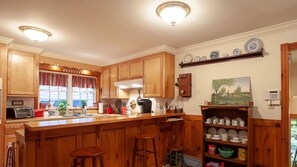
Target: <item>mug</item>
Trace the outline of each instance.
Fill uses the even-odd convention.
[[[245,121],[241,120],[240,119],[239,123],[241,127],[244,127],[245,125]]]
[[[217,124],[218,123],[218,119],[213,119],[213,124]]]
[[[247,144],[248,140],[249,139],[242,139],[242,143],[245,144]]]
[[[228,135],[226,134],[222,134],[222,139],[223,141],[227,141],[228,139]]]
[[[232,125],[234,126],[238,126],[238,120],[232,120]]]
[[[212,123],[212,119],[211,118],[207,118],[206,121],[206,123]]]
[[[212,135],[210,134],[206,134],[206,139],[210,139]]]
[[[226,119],[226,125],[229,126],[231,125],[231,121],[228,119]]]
[[[224,119],[220,119],[219,122],[219,124],[224,124]]]

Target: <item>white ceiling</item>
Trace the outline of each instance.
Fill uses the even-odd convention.
[[[186,3],[191,7],[191,12],[185,21],[173,27],[165,23],[156,15],[155,10],[159,4],[169,0],[160,0],[1,0],[0,7],[0,36],[11,38],[15,39],[15,43],[33,46],[45,49],[46,53],[54,55],[63,55],[78,59],[98,65],[104,65],[117,59],[122,59],[134,53],[162,45],[167,45],[174,48],[178,48],[227,36],[260,28],[292,20],[297,19],[297,0],[180,0]],[[46,41],[41,43],[34,43],[26,38],[17,28],[22,25],[27,25],[40,27],[49,30],[54,35]]]

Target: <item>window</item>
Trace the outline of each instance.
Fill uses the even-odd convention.
[[[60,100],[67,100],[69,105],[75,107],[81,107],[82,105],[81,101],[84,100],[87,102],[87,107],[93,107],[93,103],[95,102],[96,92],[96,78],[92,77],[78,76],[70,74],[61,74],[49,72],[45,72],[41,71],[39,78],[40,82],[39,83],[39,95],[40,103],[48,104],[50,101],[51,106],[56,107],[58,106]]]

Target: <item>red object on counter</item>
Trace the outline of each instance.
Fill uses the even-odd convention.
[[[107,115],[108,114],[112,114],[112,107],[107,107],[106,110]]]
[[[127,114],[126,113],[126,107],[124,106],[122,106],[121,113],[123,115]]]
[[[39,108],[40,109],[34,109],[34,117],[44,117],[44,110]]]

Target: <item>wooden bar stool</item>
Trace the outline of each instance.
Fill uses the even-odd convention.
[[[168,157],[167,156],[169,163],[170,166],[176,166],[174,167],[180,166],[187,167],[189,166],[185,164],[183,152],[183,147],[181,146],[172,146],[168,148],[169,152]]]
[[[90,158],[92,158],[92,167],[97,167],[97,159],[100,159],[100,167],[104,167],[103,159],[103,155],[105,152],[102,148],[96,147],[84,147],[86,148],[82,148],[74,150],[71,154],[71,155],[74,159],[73,160],[73,167],[77,167],[78,163],[78,159],[82,160],[81,161],[81,167],[85,167],[85,159]]]
[[[155,163],[155,167],[158,167],[157,153],[156,146],[156,141],[155,143],[156,136],[152,134],[147,134],[141,133],[143,134],[138,134],[134,136],[135,138],[134,149],[133,156],[132,167],[136,166],[135,165],[135,161],[136,155],[142,157],[143,161],[143,163],[142,167],[147,167],[147,153],[153,153],[154,155]],[[152,140],[153,146],[154,151],[147,150],[147,145],[148,140]],[[139,140],[142,140],[143,142],[143,149],[139,149],[137,148],[137,144]],[[143,151],[143,155],[139,154],[138,151]]]

